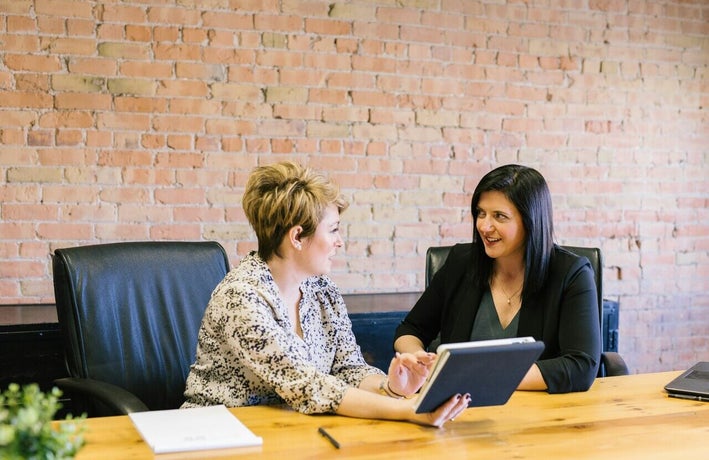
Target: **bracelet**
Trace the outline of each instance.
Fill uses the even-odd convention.
[[[397,399],[403,399],[406,397],[398,394],[391,389],[389,383],[388,377],[380,381],[379,388],[380,393],[386,396]]]

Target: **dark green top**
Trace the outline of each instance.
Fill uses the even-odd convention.
[[[477,313],[472,328],[470,339],[472,341],[508,338],[516,337],[518,328],[519,316],[519,310],[506,328],[502,328],[491,294],[489,289],[483,293]]]

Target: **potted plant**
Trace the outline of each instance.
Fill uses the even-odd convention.
[[[72,459],[84,443],[83,435],[85,414],[78,418],[68,415],[64,421],[53,424],[52,420],[60,407],[59,398],[63,392],[56,387],[47,393],[42,392],[37,384],[21,385],[12,382],[0,395],[0,453],[3,460],[21,460]]]

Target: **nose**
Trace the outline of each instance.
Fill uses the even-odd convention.
[[[487,216],[485,217],[478,217],[478,229],[481,231],[487,232],[492,230],[493,226],[491,221]]]
[[[344,243],[342,238],[339,232],[338,231],[337,236],[335,243],[335,246],[339,248],[340,247],[342,247]]]

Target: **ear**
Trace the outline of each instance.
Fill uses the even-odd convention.
[[[288,232],[288,238],[289,244],[297,250],[302,249],[302,241],[301,236],[303,229],[301,225],[296,225],[291,228]]]

